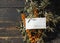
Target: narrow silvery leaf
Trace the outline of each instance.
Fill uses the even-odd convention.
[[[25,1],[28,2],[28,0]]]
[[[16,9],[18,13],[22,10]]]

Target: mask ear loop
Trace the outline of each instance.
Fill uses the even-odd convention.
[[[31,17],[28,21],[28,23],[29,23],[32,18]]]

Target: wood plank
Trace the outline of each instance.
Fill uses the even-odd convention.
[[[24,0],[0,0],[0,7],[24,7],[25,3],[24,5]]]

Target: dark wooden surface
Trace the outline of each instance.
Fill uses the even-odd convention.
[[[19,15],[16,9],[18,8],[22,9],[20,8],[24,7],[24,0],[0,0],[0,43],[23,43],[22,39],[21,36],[22,38],[21,34],[16,27],[16,21],[18,20],[17,16]],[[8,37],[8,38],[7,39],[7,37]],[[17,39],[17,37],[18,37],[18,38]]]
[[[19,19],[17,17],[19,14],[16,9],[19,8],[21,9],[25,6],[24,1],[25,0],[0,0],[0,43],[23,43],[22,39],[21,36],[22,37],[19,31],[15,28],[16,24],[16,21]],[[53,40],[50,42],[46,42],[49,43],[60,43],[60,35],[57,36],[59,37],[57,37]],[[17,37],[17,36],[20,38],[6,38],[7,37]],[[11,28],[13,27],[14,25],[14,28]],[[59,8],[58,10],[60,11]],[[11,27],[9,27],[10,25]],[[7,28],[8,26],[8,30]],[[2,37],[6,37],[4,38]],[[55,8],[56,8],[56,7],[55,6]],[[53,8],[53,10],[54,10],[54,9]],[[58,11],[57,10],[57,12],[58,12]],[[9,22],[6,22],[7,21]],[[20,36],[21,37],[19,37],[19,36]]]
[[[0,7],[23,7],[24,5],[24,0],[0,0]]]

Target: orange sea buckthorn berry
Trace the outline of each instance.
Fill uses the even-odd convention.
[[[31,35],[28,35],[29,38],[31,38]]]
[[[24,27],[26,23],[25,22],[25,16],[26,18],[25,13],[21,13],[21,17],[24,25]]]
[[[25,14],[23,13],[21,13],[21,17],[23,21],[25,18]]]
[[[36,41],[34,40],[30,41],[33,43]]]
[[[33,38],[29,38],[30,42],[32,39]]]
[[[27,30],[26,30],[27,33],[31,31]]]
[[[38,9],[35,8],[33,12],[35,17],[38,17]]]

